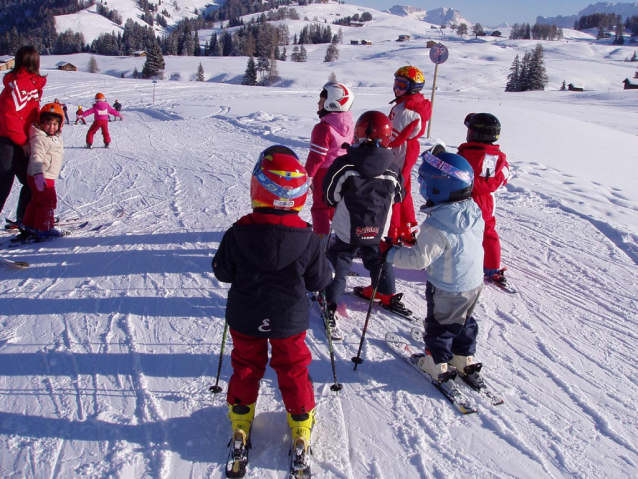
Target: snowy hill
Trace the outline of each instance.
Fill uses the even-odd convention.
[[[465,22],[468,26],[473,24],[464,19],[459,11],[453,8],[443,7],[426,11],[418,7],[406,6],[399,6],[397,5],[385,11],[388,13],[402,17],[409,16],[438,26],[445,25],[458,25]]]
[[[111,10],[117,10],[123,18],[122,27],[97,13],[97,4],[74,14],[55,16],[56,30],[60,33],[69,29],[74,32],[83,33],[86,42],[90,43],[101,34],[122,31],[124,23],[129,19],[144,26],[150,26],[141,19],[143,12],[140,8],[137,0],[111,0],[102,3]],[[172,0],[160,4],[159,12],[165,10],[169,13],[170,17],[166,19],[169,26],[184,18],[195,17],[195,8],[199,11],[205,11],[207,7],[215,4],[215,0]],[[158,35],[165,34],[164,29],[156,24],[154,28]]]
[[[624,19],[634,16],[638,16],[638,3],[599,2],[595,4],[591,4],[583,10],[579,11],[577,15],[551,17],[537,16],[537,23],[551,25],[555,24],[559,27],[565,27],[570,28],[574,26],[574,22],[583,16],[599,13],[612,14],[620,15]]]
[[[144,58],[96,56],[101,73],[55,71],[59,60],[85,66],[91,55],[42,56],[42,70],[48,77],[43,101],[61,98],[73,111],[78,104],[89,106],[96,91],[122,103],[125,121],[110,123],[111,148],[84,148],[87,126],[64,125],[65,161],[58,187],[58,215],[63,219],[81,218],[90,221],[85,229],[48,243],[6,249],[11,233],[0,233],[2,256],[31,263],[24,271],[0,265],[0,476],[27,478],[223,478],[229,432],[225,394],[210,395],[219,364],[228,286],[214,279],[210,264],[225,230],[250,209],[249,186],[252,169],[260,151],[275,143],[286,144],[306,159],[319,92],[331,73],[354,90],[354,117],[372,108],[389,113],[393,72],[408,61],[425,71],[428,98],[434,70],[425,45],[429,38],[441,39],[450,49],[450,59],[439,67],[431,136],[444,140],[452,152],[464,139],[466,113],[484,111],[497,115],[503,126],[500,142],[513,170],[509,184],[497,193],[497,218],[507,272],[522,292],[514,297],[487,286],[476,313],[480,325],[478,359],[484,362],[486,379],[506,398],[503,406],[491,407],[481,401],[479,414],[461,417],[421,376],[387,350],[382,338],[390,330],[405,335],[416,325],[374,309],[357,372],[349,359],[356,355],[368,305],[344,296],[346,340],[335,345],[336,371],[344,389],[337,395],[330,390],[333,378],[328,347],[315,306],[308,335],[319,418],[314,433],[314,472],[317,479],[524,478],[632,478],[638,476],[638,417],[635,412],[638,381],[631,365],[638,339],[638,196],[634,176],[638,136],[636,91],[623,91],[621,81],[636,71],[635,64],[624,61],[635,49],[615,46],[567,28],[565,42],[542,42],[550,84],[545,92],[504,93],[504,84],[514,56],[534,47],[538,42],[488,38],[476,40],[442,35],[420,20],[372,11],[374,21],[359,29],[345,27],[339,61],[324,64],[325,45],[308,45],[308,63],[278,62],[281,79],[275,88],[241,86],[247,57],[166,57],[167,78],[178,72],[183,81],[146,81],[129,78],[134,68],[141,70]],[[258,479],[283,478],[287,471],[289,432],[275,374],[269,368],[262,382],[253,433],[248,477]],[[397,270],[397,287],[418,319],[425,317],[424,272]],[[350,5],[313,5],[299,8],[301,18],[330,19],[371,9]],[[231,372],[228,340],[225,346],[219,384],[226,390]],[[358,260],[353,267],[361,276],[348,278],[349,287],[367,284],[366,272]],[[2,215],[13,218],[19,190],[16,185]],[[584,93],[558,91],[563,80],[586,86]],[[201,61],[207,82],[189,81]],[[349,45],[349,38],[373,39],[373,46]],[[307,23],[289,20],[291,36]],[[414,36],[411,42],[395,42],[403,32]],[[310,199],[300,216],[309,221]],[[415,190],[415,206],[424,203]]]

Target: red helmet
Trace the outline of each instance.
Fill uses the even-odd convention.
[[[368,141],[372,141],[386,148],[389,144],[393,128],[391,121],[384,113],[377,111],[367,111],[360,116],[355,125],[354,134],[354,139],[355,143],[362,143]]]
[[[294,153],[289,148],[277,145],[264,150],[261,154],[253,171],[250,191],[252,208],[274,208],[288,210],[300,211],[304,206],[309,186],[307,172]]]
[[[59,103],[48,103],[43,106],[40,111],[39,118],[39,123],[42,124],[43,120],[43,116],[45,117],[50,116],[54,116],[58,117],[59,121],[59,126],[58,131],[61,131],[62,127],[64,123],[64,113],[62,108]]]
[[[95,96],[95,100],[100,101],[106,101],[106,98],[104,94],[102,93],[97,93]]]

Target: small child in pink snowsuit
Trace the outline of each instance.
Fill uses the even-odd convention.
[[[87,134],[86,141],[86,148],[92,148],[93,140],[94,136],[98,129],[101,129],[105,148],[108,148],[111,141],[108,128],[109,114],[118,117],[123,118],[123,116],[108,104],[103,93],[96,93],[95,98],[96,102],[91,109],[88,110],[83,113],[83,117],[86,117],[92,114],[94,115],[94,121]]]
[[[343,143],[352,143],[354,128],[354,122],[350,111],[353,101],[354,95],[348,88],[338,82],[329,82],[324,85],[318,101],[320,122],[312,129],[310,151],[305,166],[308,175],[312,180],[313,202],[311,209],[313,231],[323,240],[327,241],[334,212],[334,208],[327,205],[323,196],[323,180],[329,167],[337,157],[346,154],[346,150],[342,148]]]

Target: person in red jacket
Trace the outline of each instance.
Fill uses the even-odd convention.
[[[31,197],[31,193],[27,180],[28,154],[29,150],[28,135],[31,124],[37,121],[39,116],[39,104],[47,78],[39,74],[40,60],[38,51],[32,46],[22,46],[15,55],[15,67],[3,77],[4,88],[0,94],[0,210],[1,212],[12,188],[14,177],[18,178],[22,186],[18,202],[16,217],[18,225],[22,226],[22,221]]]
[[[484,273],[487,279],[498,282],[507,283],[504,274],[505,268],[501,268],[501,250],[499,237],[496,231],[495,204],[494,194],[502,186],[506,185],[509,175],[509,166],[506,156],[494,142],[499,139],[501,128],[500,122],[494,115],[487,113],[471,113],[466,116],[464,123],[467,128],[467,142],[460,145],[458,149],[458,154],[464,157],[471,165],[475,174],[475,180],[472,192],[472,197],[481,209],[485,225],[483,244],[484,252]]]
[[[395,152],[395,162],[401,169],[401,173],[404,179],[406,194],[402,202],[393,205],[389,236],[396,240],[400,238],[408,243],[413,244],[418,229],[411,192],[411,172],[418,159],[420,152],[420,146],[418,140],[425,133],[426,125],[431,117],[431,102],[424,97],[420,92],[424,86],[425,79],[421,70],[412,66],[403,66],[396,71],[393,89],[396,98],[390,103],[396,103],[390,112],[389,117],[393,125],[393,132],[389,146]]]

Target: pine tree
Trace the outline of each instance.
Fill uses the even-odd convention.
[[[263,84],[265,79],[266,74],[270,69],[270,62],[268,58],[264,56],[259,56],[257,59],[256,69],[260,76],[260,80]]]
[[[566,91],[567,89],[566,82],[567,81],[563,80],[560,90],[562,91]]]
[[[530,58],[528,80],[528,90],[537,91],[544,90],[548,82],[548,80],[544,63],[544,50],[541,44],[537,44]]]
[[[291,56],[291,61],[294,62],[299,62],[299,48],[296,44],[294,47],[293,45],[293,50]]]
[[[165,64],[161,49],[155,37],[154,40],[147,54],[146,60],[142,72],[142,78],[148,79],[162,74],[165,67]]]
[[[204,70],[201,62],[200,62],[198,67],[196,77],[196,81],[203,82],[205,81]]]
[[[339,51],[335,44],[331,43],[328,47],[324,58],[324,62],[333,62],[339,59]]]
[[[510,73],[508,74],[508,78],[505,90],[507,92],[514,92],[521,91],[520,87],[521,65],[518,53],[517,54],[510,69]]]
[[[337,77],[335,73],[333,72],[331,72],[328,79],[329,82],[337,82]]]
[[[300,47],[298,61],[301,62],[307,62],[307,52],[303,44]]]
[[[268,85],[272,85],[273,83],[279,79],[279,75],[277,65],[277,60],[274,56],[270,58],[270,68],[269,68],[267,81]]]
[[[100,71],[98,65],[96,58],[92,55],[88,63],[87,67],[87,71],[90,73],[96,73]]]
[[[257,72],[255,63],[253,57],[249,57],[246,70],[241,84],[246,85],[253,86],[257,84]]]
[[[462,36],[468,33],[467,23],[460,23],[457,29],[457,34],[460,36]]]
[[[287,57],[287,52],[286,47],[283,47],[282,51],[280,55],[280,61],[286,61]]]

